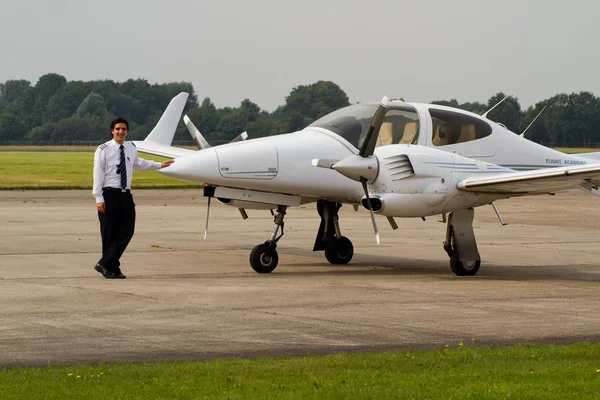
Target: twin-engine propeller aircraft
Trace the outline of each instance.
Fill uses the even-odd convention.
[[[474,275],[479,271],[481,261],[473,229],[474,207],[491,204],[496,200],[519,196],[549,194],[576,187],[597,195],[600,178],[600,153],[568,155],[534,143],[510,131],[500,124],[470,112],[438,105],[390,101],[385,96],[381,102],[352,105],[327,115],[298,132],[244,141],[244,133],[232,143],[211,147],[186,116],[185,121],[200,151],[171,147],[173,136],[188,95],[183,93],[173,99],[157,125],[144,141],[135,142],[140,151],[175,158],[175,163],[159,172],[174,178],[205,184],[204,195],[222,203],[238,208],[245,219],[245,209],[275,209],[273,230],[269,239],[255,247],[250,254],[250,264],[257,273],[271,273],[278,264],[277,244],[283,234],[284,220],[288,207],[315,202],[321,219],[313,250],[324,250],[327,260],[333,264],[347,264],[353,257],[353,243],[341,233],[338,211],[343,204],[360,205],[370,211],[377,242],[379,237],[374,214],[386,216],[393,229],[398,229],[393,217],[423,217],[442,214],[447,226],[443,247],[449,255],[451,270],[457,275]]]

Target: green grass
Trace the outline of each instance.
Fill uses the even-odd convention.
[[[564,153],[571,154],[587,153],[592,152],[600,152],[600,148],[555,148],[553,149]]]
[[[92,189],[93,160],[94,154],[92,148],[90,151],[70,152],[0,152],[0,190],[11,189],[31,190],[36,189]],[[166,177],[155,171],[148,172],[134,171],[132,188],[173,188],[198,187],[199,185]],[[141,157],[158,161],[164,160],[165,158],[150,155],[140,154]]]
[[[462,346],[439,350],[403,351],[372,354],[346,354],[325,356],[242,359],[219,359],[197,362],[98,365],[94,366],[67,366],[36,368],[15,368],[0,370],[0,399],[38,398],[51,399],[77,398],[88,399],[118,398],[123,399],[188,399],[197,398],[238,399],[307,398],[353,398],[378,399],[401,398],[484,399],[501,398],[524,399],[597,399],[600,392],[600,343],[579,343],[570,345],[520,345],[507,347],[485,348]]]

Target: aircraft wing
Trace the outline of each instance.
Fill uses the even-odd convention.
[[[466,191],[486,193],[502,193],[519,195],[552,193],[558,191],[600,184],[600,164],[593,164],[591,165],[583,165],[554,168],[547,168],[538,170],[499,174],[484,176],[471,177],[464,179],[458,183],[458,188]]]
[[[175,147],[163,144],[150,140],[146,140],[140,141],[134,141],[135,147],[136,145],[138,151],[140,152],[157,155],[165,157],[174,158],[180,157],[198,151],[183,148]]]

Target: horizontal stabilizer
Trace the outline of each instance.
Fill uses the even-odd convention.
[[[144,141],[134,141],[138,151],[141,152],[170,158],[174,158],[179,157],[196,152],[196,150],[192,150],[188,149],[170,146],[158,143],[151,141],[146,140]]]

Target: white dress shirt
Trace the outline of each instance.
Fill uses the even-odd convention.
[[[120,174],[117,173],[117,168],[120,163],[120,144],[113,139],[99,146],[94,155],[93,184],[93,189],[92,193],[95,198],[97,203],[103,203],[104,199],[102,191],[102,187],[108,187],[121,189],[121,181]],[[157,170],[161,167],[161,163],[140,158],[135,145],[131,142],[124,142],[124,147],[127,177],[127,189],[131,188],[133,169],[145,171]]]

